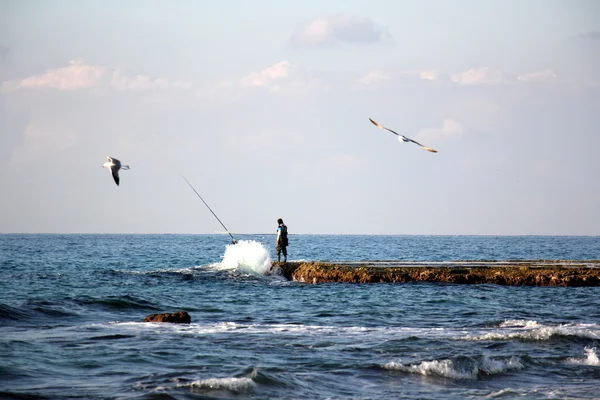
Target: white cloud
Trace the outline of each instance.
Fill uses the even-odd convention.
[[[543,71],[538,71],[531,73],[519,75],[517,79],[523,82],[533,82],[546,83],[550,83],[555,81],[557,77],[556,73],[553,70],[547,69]]]
[[[438,72],[434,70],[406,70],[408,71],[404,71],[404,74],[410,75],[414,75],[418,76],[422,80],[426,80],[433,81],[438,80],[440,76]]]
[[[140,74],[133,76],[126,75],[119,70],[115,70],[112,75],[110,85],[119,90],[145,90],[161,88],[176,88],[187,89],[191,87],[190,83],[169,80],[164,78],[153,78],[149,76]]]
[[[275,87],[278,83],[291,78],[298,69],[287,60],[275,64],[259,72],[255,72],[251,73],[242,79],[242,85],[247,86],[252,86]]]
[[[43,74],[29,77],[20,81],[6,82],[2,83],[4,92],[20,89],[28,89],[49,88],[64,91],[69,91],[104,86],[112,87],[117,90],[145,90],[161,88],[178,88],[185,89],[191,87],[189,83],[173,81],[163,78],[153,78],[149,76],[140,74],[134,75],[128,75],[119,69],[87,64],[82,60],[70,60],[68,66],[51,70]]]
[[[316,81],[306,70],[286,60],[285,60],[272,65],[261,71],[253,72],[238,80],[229,80],[221,82],[218,86],[222,88],[234,87],[259,88],[272,92],[277,92],[285,90],[303,91],[312,87]]]
[[[458,122],[452,119],[448,118],[444,120],[443,128],[426,128],[420,131],[417,135],[417,140],[430,140],[432,141],[448,139],[454,139],[459,138],[463,136],[464,130],[463,126]]]
[[[328,46],[337,45],[343,43],[374,43],[382,40],[390,35],[368,18],[364,18],[340,14],[335,15],[328,15],[319,17],[305,25],[300,26],[295,30],[290,39],[292,44],[298,46]]]
[[[357,81],[360,83],[366,85],[374,85],[383,82],[388,81],[393,77],[387,73],[383,71],[377,70],[369,72],[366,76],[365,76]]]
[[[18,88],[52,88],[60,90],[72,90],[88,88],[96,86],[104,74],[106,69],[105,67],[88,65],[81,60],[70,60],[68,66],[51,70],[43,74],[26,78],[19,83]]]
[[[439,78],[439,74],[435,71],[429,70],[425,70],[418,73],[419,77],[423,80],[427,80],[434,81],[438,79]]]
[[[505,81],[502,71],[495,70],[487,67],[482,68],[473,68],[463,73],[452,75],[450,79],[454,82],[458,84],[465,85],[491,85],[504,83]]]

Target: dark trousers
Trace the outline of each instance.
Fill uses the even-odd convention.
[[[284,262],[287,261],[287,246],[278,246],[276,247],[277,255],[277,262],[281,261],[280,260],[280,255],[283,251],[284,258]]]

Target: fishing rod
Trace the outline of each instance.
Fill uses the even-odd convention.
[[[225,226],[218,217],[204,200],[200,195],[194,188],[186,178],[182,175],[183,178],[186,182],[192,189],[202,201],[215,217],[223,227],[232,239],[232,244],[236,244],[238,242],[237,241]]]

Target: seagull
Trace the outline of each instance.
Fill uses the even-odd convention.
[[[122,165],[120,161],[118,159],[110,157],[107,157],[108,161],[101,166],[109,168],[116,184],[119,185],[119,174],[118,174],[120,169],[127,170],[131,168],[127,165]]]
[[[400,141],[403,142],[412,142],[418,145],[424,149],[428,151],[433,153],[437,153],[437,150],[424,146],[416,141],[409,138],[396,132],[381,125],[370,118],[369,117],[370,122],[381,129],[388,131],[398,136]]]

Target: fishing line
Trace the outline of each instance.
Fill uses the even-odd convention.
[[[214,212],[210,207],[204,200],[191,184],[182,174],[181,176],[192,189],[196,194],[202,201],[215,217],[221,225],[226,231],[230,236],[232,239],[232,243],[236,245],[237,241],[225,226]]]

